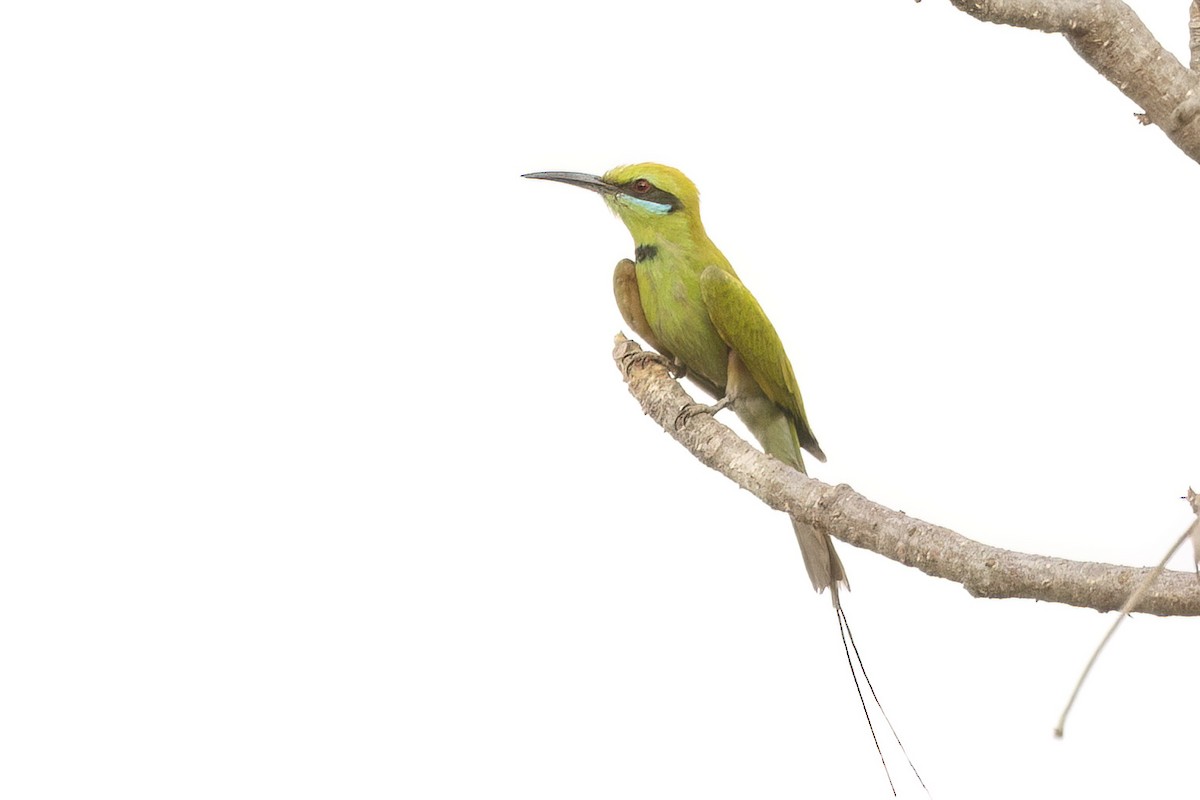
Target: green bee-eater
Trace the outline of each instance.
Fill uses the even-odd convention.
[[[764,311],[704,230],[699,211],[699,194],[693,183],[679,170],[659,164],[643,163],[615,168],[602,176],[568,172],[538,172],[523,177],[562,182],[598,192],[633,235],[636,261],[620,260],[614,274],[614,293],[623,318],[636,333],[719,402],[711,410],[730,406],[768,453],[804,473],[803,449],[822,462],[826,460],[807,420],[797,380],[779,336]],[[838,583],[847,585],[845,571],[829,537],[794,519],[793,526],[813,586],[818,592],[830,587],[836,606]]]
[[[823,463],[826,459],[807,421],[798,383],[778,334],[757,301],[707,235],[700,218],[698,190],[679,170],[658,164],[644,163],[614,168],[603,176],[566,172],[534,172],[523,177],[563,182],[599,193],[627,227],[634,238],[635,260],[622,259],[614,271],[614,294],[625,322],[679,371],[687,375],[718,402],[703,408],[713,412],[730,406],[761,444],[766,452],[804,473],[803,449]],[[851,651],[859,655],[837,592],[840,584],[848,587],[845,571],[829,537],[792,518],[793,526],[814,590],[830,589],[855,687],[859,686]],[[890,784],[891,779],[861,689],[857,693]],[[859,657],[858,664],[875,703],[880,703]],[[924,785],[909,759],[916,778]]]

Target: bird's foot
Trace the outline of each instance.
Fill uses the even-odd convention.
[[[656,352],[644,350],[638,350],[627,354],[622,357],[625,376],[628,377],[635,366],[641,366],[647,363],[656,363],[662,365],[675,379],[682,378],[686,373],[686,369],[683,365],[679,364]]]
[[[711,405],[696,403],[690,403],[684,406],[679,412],[675,420],[675,427],[678,429],[687,421],[693,417],[701,414],[714,415],[729,405],[730,401],[730,397],[725,397],[716,403]]]

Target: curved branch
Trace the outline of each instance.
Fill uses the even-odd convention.
[[[1064,35],[1082,58],[1144,110],[1143,122],[1156,124],[1189,158],[1200,161],[1200,75],[1182,64],[1161,45],[1129,6],[1119,0],[949,0],[956,8],[983,21]],[[1196,62],[1194,37],[1191,62]]]
[[[844,485],[832,486],[808,477],[757,450],[709,415],[698,415],[676,428],[675,421],[681,408],[692,400],[662,364],[633,341],[617,334],[613,356],[631,391],[647,414],[707,466],[717,470],[773,508],[783,511],[842,541],[869,550],[931,575],[961,583],[973,597],[1034,599],[1108,611],[1119,609],[1151,569],[1075,561],[1010,551],[975,542],[945,528],[921,521],[873,502]],[[1159,615],[1200,616],[1200,583],[1193,574],[1167,571],[1145,593],[1136,610]]]

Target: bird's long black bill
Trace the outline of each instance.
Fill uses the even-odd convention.
[[[601,177],[584,173],[553,171],[523,174],[521,177],[533,179],[556,181],[583,188],[602,194],[615,194],[618,190],[616,186],[606,183]]]

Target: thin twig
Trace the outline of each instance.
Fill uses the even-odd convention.
[[[1167,562],[1192,535],[1200,523],[1200,517],[1176,541],[1157,566],[1142,582],[1132,594],[1120,610],[1114,622],[1095,650],[1079,678],[1055,729],[1054,733],[1057,738],[1062,738],[1066,719],[1075,701],[1084,682],[1103,649],[1115,632],[1118,626],[1135,607],[1145,592],[1164,570]]]

